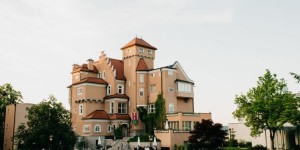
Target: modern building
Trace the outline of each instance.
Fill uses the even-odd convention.
[[[264,130],[263,133],[256,137],[252,137],[250,134],[251,131],[249,127],[246,126],[244,121],[240,121],[236,123],[229,123],[228,127],[228,131],[229,137],[235,137],[233,138],[237,140],[240,141],[252,142],[252,146],[259,145],[266,146],[269,150],[271,147],[270,134],[268,130]],[[299,132],[296,127],[290,124],[286,123],[282,129],[278,130],[275,134],[274,143],[276,145],[274,145],[276,149],[291,149],[295,148],[296,145],[299,145],[300,141]]]
[[[83,137],[90,146],[95,145],[99,142],[106,144],[105,137],[113,135],[113,129],[120,126],[124,136],[133,136],[142,134],[145,130],[145,125],[139,118],[139,108],[143,108],[147,109],[149,114],[155,112],[155,104],[158,94],[163,93],[163,96],[166,101],[166,108],[168,123],[170,130],[156,132],[158,137],[163,139],[161,145],[171,148],[173,144],[171,135],[165,131],[186,134],[193,128],[193,123],[205,119],[211,119],[211,113],[194,113],[194,92],[193,94],[194,83],[185,72],[179,62],[164,67],[154,68],[154,61],[156,57],[157,48],[140,38],[135,38],[120,49],[123,55],[121,60],[108,57],[103,51],[97,60],[88,59],[86,64],[79,65],[75,64],[72,71],[72,83],[69,87],[69,99],[72,116],[72,122],[73,128],[77,135]],[[179,145],[188,140],[187,136],[177,136]],[[100,141],[98,140],[100,135]]]
[[[13,104],[6,106],[5,128],[4,131],[4,138],[3,149],[6,150],[12,150],[17,149],[17,146],[13,139],[14,136],[17,131],[18,127],[23,123],[25,123],[28,121],[27,117],[26,117],[28,113],[27,108],[29,108],[34,105],[33,104],[25,103],[22,103],[18,104]]]

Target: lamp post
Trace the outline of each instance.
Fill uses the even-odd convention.
[[[53,141],[52,137],[53,139],[53,135],[50,135],[49,138],[50,143],[49,150],[50,150],[52,145],[52,139]]]
[[[149,148],[150,147],[154,146],[152,145],[153,139],[153,135],[149,135],[149,140],[150,144]]]

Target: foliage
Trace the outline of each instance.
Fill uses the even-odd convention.
[[[118,139],[122,139],[123,138],[122,133],[122,126],[117,127],[114,131],[114,134],[117,140]]]
[[[240,119],[245,119],[246,123],[244,124],[249,127],[250,127],[252,136],[258,136],[266,129],[270,130],[271,148],[274,149],[274,141],[275,133],[278,129],[282,128],[285,123],[293,121],[299,113],[298,108],[299,104],[299,100],[291,92],[286,90],[287,85],[283,79],[278,80],[276,74],[271,74],[268,69],[265,74],[259,78],[257,83],[257,87],[251,88],[246,95],[242,94],[240,96],[236,96],[235,100],[235,104],[237,104],[237,109],[233,113],[234,117]]]
[[[27,128],[24,124],[19,126],[18,130],[14,138],[18,143],[18,145],[24,149],[62,149],[64,150],[73,149],[74,145],[75,145],[76,139],[74,132],[72,130],[70,118],[70,113],[63,107],[61,103],[58,103],[54,96],[50,96],[48,100],[44,100],[37,105],[33,106],[28,109],[28,116]]]
[[[300,75],[299,75],[295,73],[290,72],[292,73],[289,73],[296,79],[299,84],[300,82]]]
[[[267,150],[267,148],[262,145],[257,145],[253,147],[252,146],[252,150]]]
[[[189,132],[192,134],[189,138],[189,142],[191,143],[191,147],[194,149],[215,149],[221,147],[225,140],[227,134],[226,131],[222,130],[223,125],[218,123],[214,124],[212,120],[205,120],[203,119],[201,123],[197,122],[196,123],[193,130]]]
[[[225,148],[226,147],[237,147],[238,145],[238,141],[234,139],[231,139],[227,141],[224,143]]]
[[[20,92],[15,90],[11,85],[7,83],[1,86],[0,87],[0,149],[4,148],[3,147],[4,133],[4,124],[5,120],[6,108],[7,105],[21,103],[22,101],[22,96]]]
[[[163,97],[163,94],[160,93],[157,97],[157,99],[155,103],[155,124],[157,129],[164,129],[164,123],[166,120],[166,115],[165,100]]]

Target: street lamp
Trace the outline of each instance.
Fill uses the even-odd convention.
[[[53,138],[53,135],[50,135],[49,138],[50,144],[49,149],[51,149],[52,142]]]
[[[149,139],[150,145],[149,147],[151,147],[153,140],[153,135],[149,135]]]

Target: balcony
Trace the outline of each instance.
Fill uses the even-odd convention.
[[[194,96],[195,95],[191,92],[192,93],[182,92],[178,92],[177,90],[176,95],[176,97],[185,98],[193,98]]]

